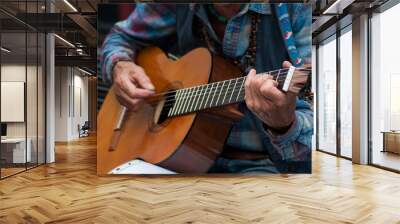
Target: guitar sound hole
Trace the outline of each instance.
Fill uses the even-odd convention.
[[[174,105],[175,99],[175,91],[171,91],[166,94],[163,100],[162,99],[157,107],[155,115],[156,116],[155,121],[156,124],[159,125],[163,124],[169,118],[168,115],[170,111]]]

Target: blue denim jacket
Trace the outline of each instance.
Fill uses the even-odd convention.
[[[168,51],[181,55],[198,46],[198,41],[193,31],[193,20],[196,15],[207,25],[210,36],[222,45],[223,53],[230,58],[240,58],[248,47],[250,26],[249,12],[261,13],[261,21],[257,35],[256,71],[260,72],[272,70],[281,68],[283,60],[290,60],[294,65],[299,66],[305,62],[309,63],[311,56],[311,4],[249,4],[228,22],[223,40],[218,39],[210,24],[204,6],[196,4],[180,4],[176,5],[156,4],[138,4],[135,10],[127,20],[117,23],[106,39],[103,45],[101,58],[102,62],[102,72],[106,79],[110,80],[113,65],[120,60],[133,60],[137,50],[150,45],[156,45]],[[311,139],[313,131],[313,113],[309,104],[302,100],[297,99],[296,118],[288,132],[282,135],[275,135],[271,132],[264,129],[262,122],[243,105],[241,107],[246,116],[234,125],[226,144],[242,150],[264,152],[269,155],[271,159],[254,161],[234,160],[219,157],[211,172],[294,172],[299,173],[311,171]]]

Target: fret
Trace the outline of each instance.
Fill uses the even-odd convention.
[[[218,87],[220,83],[220,82],[215,83],[217,84],[216,89],[215,89],[210,92],[214,92],[214,93],[209,106],[212,107],[213,105],[213,101],[217,91]]]
[[[210,104],[208,104],[209,99],[213,89],[213,87],[215,83],[211,83],[210,86],[210,90],[205,94],[207,94],[207,98],[205,102],[204,108],[206,108],[210,106]]]
[[[237,95],[236,100],[237,102],[239,99],[240,94],[241,96],[241,91],[245,83],[246,79],[246,77],[242,80],[242,84],[241,84]]]
[[[226,104],[225,103],[225,99],[228,92],[230,88],[230,86],[232,79],[230,79],[228,83],[227,88],[226,88],[224,97],[221,104],[222,105]]]
[[[175,102],[174,109],[171,113],[171,116],[173,116],[177,114],[179,109],[179,106],[181,102],[181,97],[183,93],[183,90],[177,90],[177,95],[175,99]]]
[[[182,111],[182,114],[188,112],[189,109],[192,103],[193,87],[192,87],[188,89],[187,92],[187,96],[185,100],[185,102],[186,100],[185,105]]]
[[[216,106],[220,105],[218,104],[221,94],[223,91],[223,90],[225,83],[224,81],[220,82],[222,83],[222,86],[220,90],[219,91],[218,97],[216,101],[215,106]]]
[[[202,109],[206,108],[203,106],[203,102],[206,97],[207,91],[209,86],[211,86],[211,84],[206,85],[204,86],[206,87],[204,91],[204,96],[202,93],[201,100],[201,101],[198,109]]]
[[[236,89],[235,90],[236,86],[237,83],[239,79],[238,77],[236,80],[235,78],[235,83],[231,94],[228,102],[231,103],[232,97]]]
[[[200,110],[203,109],[202,106],[202,104],[204,100],[206,92],[208,88],[209,84],[205,84],[207,85],[202,85],[201,88],[200,93],[198,99],[198,104],[196,108],[196,110]]]
[[[280,71],[279,69],[278,74],[276,78],[276,81],[280,82],[277,80],[279,80],[281,69]]]
[[[172,116],[175,112],[178,106],[179,99],[180,93],[181,91],[178,90],[177,92],[176,90],[174,105],[169,111],[168,116]],[[168,99],[167,98],[166,103],[168,103]]]
[[[195,109],[198,102],[198,100],[197,100],[201,92],[201,90],[200,92],[201,86],[198,86],[194,88],[193,91],[192,99],[192,103],[190,107],[188,112],[194,111],[197,109]]]
[[[202,90],[203,86],[201,85],[199,86],[198,86],[194,95],[195,96],[194,99],[194,103],[193,107],[191,111],[195,111],[197,110],[196,108],[198,107],[200,98],[202,93]]]
[[[186,102],[185,99],[187,89],[183,89],[178,91],[181,92],[179,99],[179,100],[176,112],[172,115],[177,115],[181,113],[183,104]]]

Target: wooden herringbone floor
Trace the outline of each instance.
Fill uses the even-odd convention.
[[[65,145],[57,145],[57,163],[40,167],[7,179],[0,181],[0,223],[177,223],[386,223],[400,223],[400,175],[371,167],[354,165],[348,161],[320,153],[313,153],[313,175],[296,175],[282,176],[278,175],[229,177],[191,177],[187,178],[165,177],[97,177],[95,165],[95,138],[87,138],[83,140]]]

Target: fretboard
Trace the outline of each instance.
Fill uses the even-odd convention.
[[[174,92],[174,95],[170,95],[166,97],[165,103],[164,107],[168,108],[168,117],[178,116],[184,114],[190,113],[206,109],[227,105],[244,101],[245,94],[245,90],[244,86],[246,77],[241,77],[237,78],[208,84],[178,90]],[[281,87],[287,74],[287,69],[282,69],[271,72],[256,74],[258,75],[263,75],[267,74],[272,75],[274,79],[278,82]]]
[[[168,117],[170,117],[193,112],[201,110],[225,105],[240,102],[244,100],[244,89],[245,77],[239,77],[241,78],[232,79],[189,88],[183,89],[176,91],[175,102],[171,109],[169,110]]]

